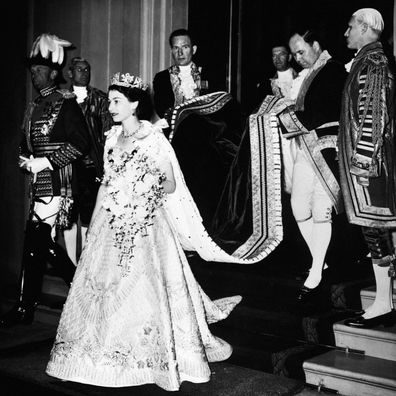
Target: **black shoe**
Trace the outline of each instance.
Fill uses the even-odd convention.
[[[297,296],[297,301],[300,302],[305,302],[310,300],[317,295],[317,293],[320,289],[320,283],[317,287],[313,288],[309,288],[305,286],[302,286],[299,290]]]
[[[381,315],[369,319],[365,319],[362,315],[357,317],[348,319],[344,321],[344,324],[351,327],[360,328],[370,328],[382,325],[386,327],[393,326],[391,325],[396,324],[396,315],[394,310],[393,310],[385,314]]]
[[[36,305],[25,305],[21,304],[16,306],[7,313],[3,315],[0,319],[0,327],[9,327],[22,324],[24,325],[28,325],[32,323],[34,319],[34,314]]]
[[[353,315],[354,318],[358,316],[362,316],[365,312],[365,310],[352,310],[348,312],[352,315]]]

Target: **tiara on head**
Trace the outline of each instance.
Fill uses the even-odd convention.
[[[139,77],[130,75],[129,73],[123,74],[119,72],[117,73],[116,73],[112,76],[110,81],[110,85],[115,85],[122,86],[130,88],[137,88],[142,90],[146,90],[148,87],[148,85],[144,83],[142,79]]]

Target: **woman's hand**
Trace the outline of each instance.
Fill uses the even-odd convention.
[[[162,182],[162,186],[165,192],[169,194],[174,192],[176,188],[176,183],[174,179],[174,176],[172,164],[169,162],[163,165],[162,169],[165,174],[166,179]]]

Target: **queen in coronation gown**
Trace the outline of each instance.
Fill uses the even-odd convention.
[[[239,295],[211,301],[195,280],[184,251],[196,251],[203,260],[244,264],[256,263],[268,255],[280,241],[281,224],[267,220],[271,237],[263,237],[263,222],[256,222],[252,236],[232,254],[221,249],[207,233],[198,209],[186,185],[173,149],[160,127],[149,123],[152,109],[151,99],[142,80],[129,74],[116,73],[112,78],[109,90],[109,110],[116,124],[107,134],[104,152],[104,175],[84,247],[60,320],[46,372],[51,376],[64,380],[109,387],[123,387],[153,383],[167,390],[177,391],[183,381],[199,383],[210,381],[209,362],[226,360],[232,353],[231,345],[210,333],[208,325],[226,318],[241,299]],[[275,175],[274,188],[280,184],[280,174],[270,172]],[[271,214],[280,208],[269,206]]]
[[[211,334],[207,324],[226,318],[241,298],[237,296],[211,301],[196,282],[182,248],[195,243],[188,240],[207,238],[202,227],[200,237],[189,235],[183,216],[194,217],[199,215],[186,188],[172,148],[161,129],[138,117],[148,100],[144,85],[138,77],[118,73],[113,77],[109,91],[110,111],[115,122],[122,122],[108,131],[104,157],[105,174],[83,251],[62,314],[46,371],[49,375],[65,380],[110,387],[120,387],[154,383],[167,390],[178,390],[182,381],[207,382],[210,378],[209,362],[226,360],[233,351],[229,344]],[[177,208],[188,205],[184,214]],[[131,126],[137,126],[131,134]]]

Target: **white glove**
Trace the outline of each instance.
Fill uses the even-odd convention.
[[[21,164],[20,166],[24,168],[28,171],[34,174],[36,174],[41,171],[47,168],[52,169],[52,167],[49,161],[46,157],[41,157],[35,158],[31,157],[31,158]]]
[[[52,62],[62,64],[64,57],[64,51],[63,47],[68,47],[72,45],[70,41],[63,40],[54,35],[48,34],[42,34],[37,37],[33,44],[31,52],[30,57],[36,56],[40,52],[43,58],[48,59],[50,51],[52,54]]]

